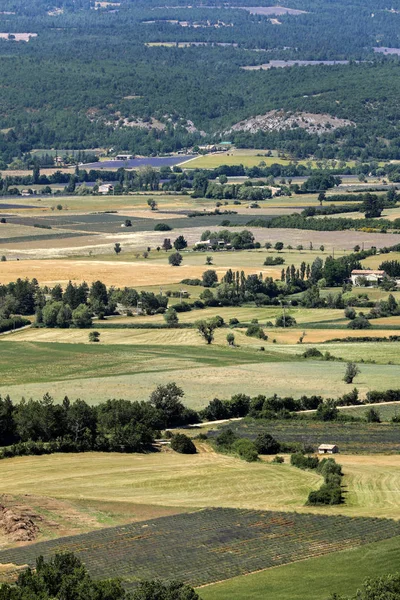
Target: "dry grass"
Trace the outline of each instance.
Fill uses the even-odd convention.
[[[124,502],[133,504],[181,507],[237,507],[279,510],[300,509],[309,491],[318,487],[322,478],[312,473],[302,471],[286,465],[267,465],[261,462],[250,464],[235,458],[209,452],[202,452],[196,455],[180,455],[171,451],[159,454],[135,455],[91,453],[72,455],[56,455],[36,457],[25,457],[1,461],[2,488],[9,494],[31,494],[69,500],[103,501],[107,497],[114,503]]]
[[[136,287],[157,284],[162,285],[173,283],[178,283],[185,278],[200,278],[206,267],[183,264],[178,268],[169,266],[166,257],[163,263],[157,263],[152,261],[134,262],[127,262],[122,259],[117,261],[75,260],[26,260],[2,262],[0,268],[0,278],[3,283],[14,281],[18,278],[29,278],[36,277],[41,285],[53,285],[57,283],[66,284],[70,280],[74,282],[86,281],[89,283],[99,279],[107,285]],[[269,276],[277,276],[276,268],[257,268],[244,267],[245,273],[249,274],[260,271]],[[225,273],[228,267],[215,268],[220,277]],[[53,252],[49,248],[49,255]]]

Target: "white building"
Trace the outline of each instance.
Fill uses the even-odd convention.
[[[109,194],[112,190],[113,192],[113,186],[110,184],[103,184],[99,186],[98,191],[101,194],[105,194],[103,195]]]
[[[360,278],[365,278],[368,284],[377,285],[386,277],[385,271],[381,270],[353,270],[351,273],[351,280],[354,286],[360,285]]]
[[[318,448],[318,453],[321,454],[334,454],[339,452],[339,449],[337,445],[333,444],[321,444]]]

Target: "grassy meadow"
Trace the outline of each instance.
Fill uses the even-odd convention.
[[[374,578],[392,573],[397,571],[400,558],[400,537],[395,537],[388,540],[380,541],[357,548],[305,560],[247,575],[230,579],[226,581],[203,587],[198,590],[203,600],[241,600],[245,598],[252,600],[264,600],[269,597],[278,600],[321,600],[329,597],[333,593],[354,595],[366,578]]]

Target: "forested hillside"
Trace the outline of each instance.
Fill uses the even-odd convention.
[[[123,0],[96,10],[95,2],[87,0],[60,0],[55,4],[46,0],[3,0],[0,16],[0,33],[7,34],[0,41],[0,77],[2,84],[0,111],[0,163],[1,167],[34,148],[84,148],[107,147],[143,154],[173,151],[205,141],[219,139],[235,123],[278,108],[294,112],[323,113],[352,121],[356,125],[317,134],[309,133],[300,127],[253,134],[236,132],[233,139],[238,145],[281,149],[298,157],[310,156],[348,158],[352,157],[386,159],[400,158],[399,105],[399,56],[373,52],[375,47],[400,48],[400,1],[326,2],[319,0],[295,0],[285,3],[300,14],[255,14],[241,7],[255,5],[254,0],[235,0],[224,5],[212,0],[205,6],[189,8],[183,0],[174,2],[174,8],[161,7],[158,0]],[[276,60],[346,60],[350,64],[281,68],[247,71],[240,67],[263,64]],[[38,34],[27,42],[13,39],[16,33]],[[202,44],[177,48],[178,42]]]

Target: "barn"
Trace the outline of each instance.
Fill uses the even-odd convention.
[[[339,449],[337,445],[333,444],[321,444],[318,448],[318,453],[321,454],[334,454],[339,452]]]

